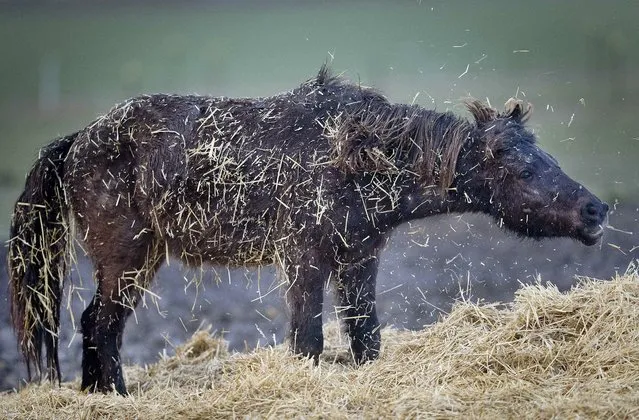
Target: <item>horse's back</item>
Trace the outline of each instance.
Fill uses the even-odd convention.
[[[268,100],[233,99],[190,96],[155,95],[133,99],[115,108],[81,132],[66,163],[68,170],[65,180],[76,218],[80,220],[81,232],[91,231],[92,224],[131,225],[131,230],[152,232],[159,242],[164,242],[170,252],[191,265],[205,261],[235,265],[271,263],[278,251],[277,244],[295,228],[291,212],[314,200],[310,193],[321,161],[328,160],[328,143],[311,110],[284,97],[275,97]]]

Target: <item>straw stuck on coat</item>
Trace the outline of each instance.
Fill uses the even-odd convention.
[[[478,101],[467,102],[473,121],[413,105],[393,104],[376,91],[333,77],[324,66],[316,77],[289,92],[268,98],[233,99],[220,97],[161,95],[140,96],[125,102],[77,133],[56,140],[43,150],[16,205],[12,225],[9,257],[12,315],[19,343],[29,365],[34,364],[41,373],[41,347],[46,347],[49,377],[60,377],[57,356],[60,302],[71,237],[74,232],[96,267],[97,293],[82,315],[83,357],[82,389],[126,392],[119,355],[125,323],[164,260],[172,256],[193,267],[208,264],[239,266],[275,264],[280,271],[291,314],[289,343],[294,352],[317,359],[323,348],[322,311],[324,286],[331,281],[336,287],[338,310],[351,341],[351,353],[358,364],[377,358],[380,347],[380,327],[375,308],[375,287],[379,254],[392,230],[404,222],[437,214],[455,212],[484,212],[515,233],[534,238],[568,236],[592,246],[600,238],[608,206],[562,172],[555,160],[536,145],[534,135],[524,126],[531,109],[512,99],[500,113]]]

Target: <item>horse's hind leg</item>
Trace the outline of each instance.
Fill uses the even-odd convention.
[[[95,263],[98,286],[94,298],[82,315],[83,349],[83,370],[82,389],[106,392],[114,389],[121,394],[127,394],[123,378],[119,352],[122,342],[122,336],[126,320],[135,308],[144,290],[150,283],[161,262],[150,234],[144,234],[140,237],[127,239],[126,235],[116,241],[98,248],[90,247],[89,252]]]
[[[81,325],[83,337],[83,346],[82,369],[83,370],[81,389],[94,390],[97,386],[98,381],[101,375],[100,365],[98,360],[96,346],[93,340],[93,332],[95,324],[95,309],[99,306],[97,293],[83,313],[81,319]]]

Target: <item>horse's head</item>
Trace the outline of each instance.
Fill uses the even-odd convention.
[[[467,185],[463,189],[470,192],[469,196],[476,199],[481,210],[492,215],[499,224],[521,235],[534,238],[567,236],[578,240],[587,245],[594,245],[602,235],[608,211],[608,206],[562,171],[555,159],[536,145],[534,135],[524,126],[531,113],[530,105],[524,106],[521,101],[511,99],[506,104],[504,112],[498,112],[478,101],[469,101],[467,105],[475,120],[477,137],[475,152],[480,163],[466,173]]]

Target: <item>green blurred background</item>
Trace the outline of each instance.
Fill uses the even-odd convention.
[[[639,185],[638,77],[639,63],[639,2],[635,1],[415,1],[279,1],[137,2],[59,1],[0,2],[0,215],[0,230],[6,238],[11,207],[39,148],[55,137],[83,127],[114,104],[141,93],[191,93],[232,96],[265,96],[288,90],[314,75],[325,59],[352,80],[383,90],[390,99],[465,114],[459,99],[470,95],[500,106],[512,95],[529,100],[536,107],[531,126],[538,133],[541,145],[557,157],[566,171],[607,200],[635,203]]]

